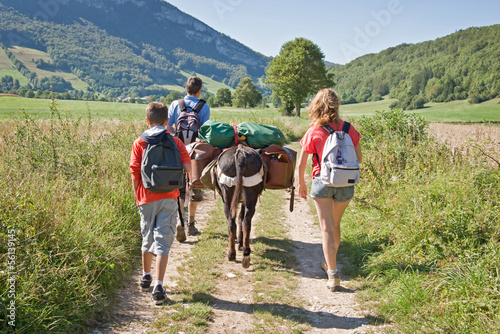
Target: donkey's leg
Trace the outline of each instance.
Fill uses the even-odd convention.
[[[258,198],[261,192],[263,185],[260,184],[254,187],[245,188],[244,192],[245,192],[244,196],[245,212],[242,229],[243,229],[243,253],[242,266],[247,269],[250,265],[250,255],[251,251],[250,244],[251,221],[254,216]]]
[[[221,187],[221,191],[224,204],[224,212],[227,219],[228,225],[229,246],[228,255],[228,261],[235,261],[236,257],[235,243],[236,235],[236,227],[235,216],[233,219],[231,212],[230,206],[231,200],[234,194],[234,187],[230,188],[223,185]]]
[[[237,242],[239,246],[238,245],[238,250],[242,250],[243,235],[242,224],[243,221],[245,216],[245,206],[243,202],[240,207],[240,209],[238,221],[238,235]]]

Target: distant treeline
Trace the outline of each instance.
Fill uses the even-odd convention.
[[[343,66],[332,67],[331,71],[335,74],[336,85],[344,104],[379,100],[386,95],[399,101],[392,106],[407,109],[421,108],[425,102],[443,102],[468,99],[472,103],[477,103],[500,96],[500,24],[492,26],[466,29],[436,40],[417,44],[404,44],[387,49],[377,54],[365,55]]]

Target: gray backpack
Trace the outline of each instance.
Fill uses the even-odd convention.
[[[199,113],[206,102],[203,100],[201,98],[194,108],[185,105],[184,99],[179,99],[178,102],[180,113],[178,118],[176,122],[176,131],[175,136],[182,140],[185,145],[188,145],[195,141],[196,138],[198,138],[198,133],[201,126],[201,120],[199,116]]]
[[[143,154],[141,166],[141,174],[144,187],[148,190],[157,193],[171,192],[184,186],[184,171],[179,150],[172,136],[166,132],[164,128],[153,128],[144,132],[141,137],[147,144]]]
[[[320,177],[323,184],[330,187],[344,187],[354,185],[359,183],[360,176],[359,163],[351,137],[348,133],[350,128],[350,123],[345,122],[341,131],[335,131],[328,125],[322,127],[330,133],[325,144],[323,150],[322,160],[320,164],[321,169],[320,173]]]

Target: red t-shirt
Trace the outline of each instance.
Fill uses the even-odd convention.
[[[155,201],[165,199],[176,199],[179,195],[179,189],[172,192],[160,193],[155,193],[145,189],[141,177],[141,164],[144,151],[147,145],[147,143],[139,137],[134,141],[131,153],[130,161],[130,165],[129,165],[133,180],[140,180],[139,185],[135,193],[137,205],[141,205]],[[182,164],[190,164],[191,160],[183,142],[174,136],[173,138],[181,154],[181,158]]]
[[[308,154],[317,154],[321,162],[324,145],[330,133],[324,129],[320,126],[313,126],[308,129],[306,133],[303,137],[300,142],[303,148]],[[360,136],[359,132],[355,129],[352,123],[348,133],[352,140],[355,147],[358,146],[360,140]],[[320,167],[315,155],[313,155],[313,162],[312,177],[316,176],[320,171]],[[344,120],[339,120],[339,123],[334,123],[328,124],[336,131],[341,131],[344,124]]]

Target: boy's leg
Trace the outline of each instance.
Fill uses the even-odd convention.
[[[140,287],[143,292],[145,292],[149,290],[152,282],[151,270],[153,254],[149,252],[144,252],[143,250],[142,255],[143,271],[143,275],[139,283]]]
[[[166,270],[168,262],[168,255],[157,255],[156,259],[155,280],[158,281],[163,282],[164,277]]]
[[[156,263],[155,276],[156,280],[154,289],[153,290],[153,300],[156,305],[161,305],[166,299],[166,294],[163,285],[163,280],[168,262],[168,255],[174,238],[177,216],[178,205],[177,200],[171,199],[165,199],[155,202],[157,206],[156,210],[154,232],[154,246],[156,257]]]
[[[152,253],[146,252],[142,252],[142,255],[143,271],[146,273],[150,272],[151,270],[153,255]]]

